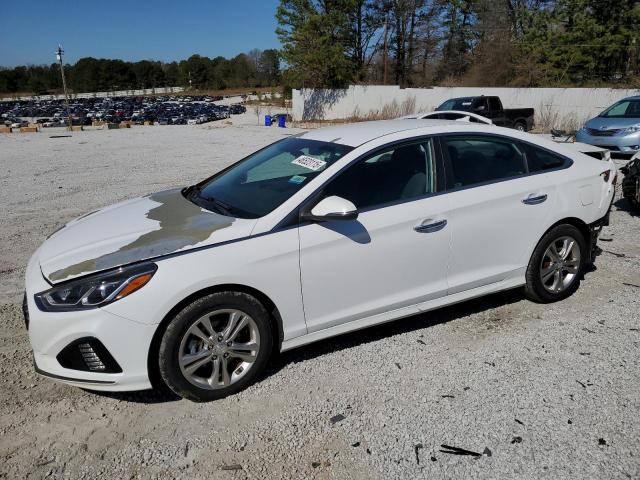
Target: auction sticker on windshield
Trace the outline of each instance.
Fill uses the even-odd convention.
[[[306,155],[301,155],[292,161],[291,163],[315,171],[319,170],[326,166],[326,162]]]

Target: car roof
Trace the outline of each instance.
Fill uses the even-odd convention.
[[[460,127],[460,122],[453,120],[425,119],[397,119],[393,120],[372,121],[328,127],[312,130],[301,135],[299,138],[335,143],[356,147],[380,137],[400,132],[430,127],[456,126]]]

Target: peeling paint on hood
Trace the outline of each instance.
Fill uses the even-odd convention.
[[[43,274],[53,283],[135,262],[200,246],[212,244],[249,235],[256,221],[229,217],[203,209],[184,198],[179,188],[153,194],[106,208],[72,221],[46,241],[38,252]]]

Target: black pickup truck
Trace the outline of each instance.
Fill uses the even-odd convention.
[[[512,128],[522,131],[528,131],[533,128],[534,118],[534,108],[504,109],[500,98],[496,96],[474,96],[472,97],[463,97],[450,99],[441,104],[436,110],[438,111],[449,110],[465,111],[475,113],[490,119],[495,125]]]

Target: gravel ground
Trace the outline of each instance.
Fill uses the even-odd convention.
[[[119,200],[198,180],[245,154],[296,130],[258,127],[255,115],[234,116],[232,126],[139,127],[126,130],[77,132],[70,138],[49,138],[51,133],[0,136],[0,403],[0,478],[182,478],[186,479],[299,478],[526,478],[640,478],[640,375],[638,351],[640,339],[640,217],[630,214],[623,199],[615,202],[611,226],[604,230],[596,269],[587,274],[579,291],[565,302],[544,306],[525,301],[519,291],[502,293],[298,349],[279,356],[260,382],[235,396],[209,404],[195,404],[158,393],[98,394],[62,385],[35,376],[19,305],[24,267],[30,254],[56,227],[85,212]],[[480,457],[443,453],[442,443],[485,454]]]

